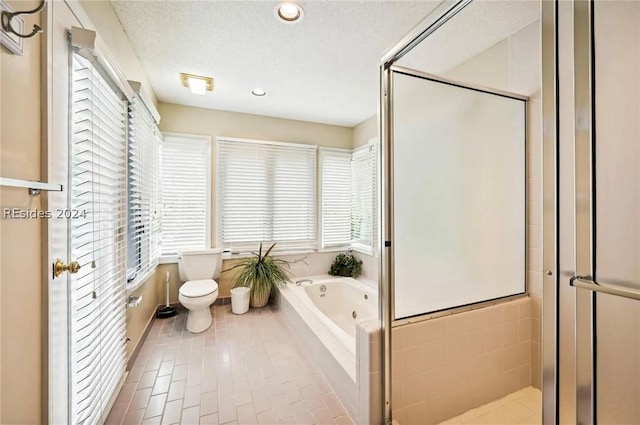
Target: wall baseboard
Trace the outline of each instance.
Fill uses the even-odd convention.
[[[230,297],[226,297],[220,298],[220,297],[215,300],[214,305],[227,305],[231,303],[231,299]]]
[[[126,372],[130,371],[137,358],[142,347],[147,338],[148,334],[151,329],[151,326],[156,318],[156,314],[157,308],[149,319],[145,327],[145,329],[140,338],[136,346],[132,352],[128,360],[127,359]]]

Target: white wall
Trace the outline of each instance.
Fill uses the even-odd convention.
[[[378,118],[376,114],[368,119],[362,122],[353,128],[352,148],[356,148],[365,144],[370,140],[378,136]]]
[[[459,65],[455,68],[446,73],[447,78],[459,81],[505,90],[509,90],[509,57],[510,51],[509,49],[510,43],[508,38],[497,43],[478,55]]]

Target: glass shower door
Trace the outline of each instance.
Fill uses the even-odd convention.
[[[579,0],[574,3],[576,134],[575,162],[576,172],[576,275],[571,282],[576,288],[576,301],[577,423],[582,424],[640,424],[640,125],[638,121],[640,114],[640,2]]]

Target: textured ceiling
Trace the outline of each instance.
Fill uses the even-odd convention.
[[[276,20],[273,12],[278,1],[147,1],[111,0],[114,8],[139,58],[160,101],[209,108],[349,126],[358,124],[376,113],[378,92],[378,61],[382,54],[425,17],[441,1],[300,1],[305,11],[304,19],[296,25],[286,25]],[[520,27],[533,20],[519,15],[531,14],[532,7],[498,7],[502,4],[524,3],[520,1],[489,1],[487,10],[482,9],[481,27],[470,35],[468,28],[450,32],[443,46],[436,50],[440,58],[431,55],[430,68],[445,70],[473,56],[510,33],[498,33],[510,28],[493,25],[491,18],[517,22]],[[204,96],[194,95],[180,84],[179,72],[215,77],[215,91]],[[258,86],[266,90],[268,96],[254,97],[250,91]],[[468,41],[471,45],[463,51],[451,51],[451,46],[465,46]],[[463,22],[464,26],[475,23],[472,19]]]

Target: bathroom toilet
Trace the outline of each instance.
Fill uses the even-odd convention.
[[[193,333],[200,333],[209,328],[212,322],[210,307],[218,297],[218,283],[214,280],[220,276],[222,261],[222,249],[207,249],[209,250],[187,251],[180,253],[178,261],[179,277],[184,283],[179,289],[179,301],[188,311],[186,325],[187,330]]]

